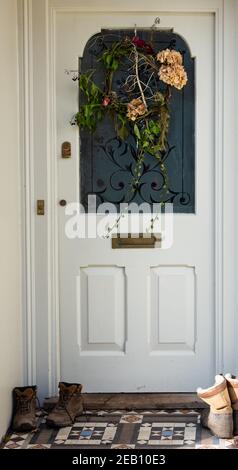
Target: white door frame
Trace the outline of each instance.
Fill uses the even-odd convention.
[[[60,376],[59,297],[57,205],[60,198],[57,187],[57,159],[55,109],[55,69],[54,40],[55,16],[58,11],[83,12],[98,11],[127,13],[133,10],[130,2],[123,0],[118,3],[107,0],[108,8],[100,7],[100,0],[89,0],[85,3],[78,0],[19,0],[19,39],[20,75],[22,138],[21,145],[23,193],[22,199],[24,254],[25,259],[23,277],[25,279],[23,297],[25,353],[25,382],[38,384],[42,396],[55,393]],[[214,172],[215,182],[215,340],[216,348],[216,372],[235,370],[236,343],[235,338],[236,279],[238,273],[235,263],[235,157],[235,114],[236,106],[234,94],[228,91],[236,89],[235,76],[235,30],[236,0],[150,0],[146,5],[146,12],[154,13],[155,17],[164,12],[180,13],[185,12],[213,13],[215,17],[215,164]],[[46,206],[46,216],[36,216],[36,199],[44,199]],[[42,65],[42,77],[35,77],[34,71],[36,61]],[[144,12],[144,0],[136,0],[136,12]],[[39,135],[43,135],[44,139],[39,140]]]

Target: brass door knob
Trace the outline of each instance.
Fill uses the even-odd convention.
[[[59,205],[63,207],[67,205],[67,201],[63,199],[59,201]]]

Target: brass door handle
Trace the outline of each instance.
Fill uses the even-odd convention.
[[[67,205],[67,201],[65,199],[61,199],[59,202],[59,205],[63,207]]]

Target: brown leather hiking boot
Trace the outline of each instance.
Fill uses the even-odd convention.
[[[59,382],[59,398],[58,402],[54,408],[50,413],[46,419],[47,425],[51,427],[62,427],[71,426],[75,421],[76,417],[83,413],[83,404],[81,391],[82,389],[82,385],[63,382]]]
[[[13,412],[12,429],[19,432],[30,431],[36,428],[37,423],[35,414],[36,412],[36,396],[37,386],[30,386],[28,387],[17,387],[13,389],[13,405],[14,407]]]

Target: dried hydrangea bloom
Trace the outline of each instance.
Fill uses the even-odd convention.
[[[181,53],[175,50],[166,49],[161,51],[157,54],[157,60],[164,64],[173,65],[177,65],[175,64],[182,65],[183,59]]]
[[[134,121],[138,118],[137,117],[144,115],[147,110],[145,105],[140,98],[136,98],[138,99],[133,99],[129,104],[128,102],[127,111],[127,116],[130,120]]]
[[[188,80],[187,74],[183,66],[178,64],[173,66],[169,65],[162,65],[159,71],[159,77],[163,82],[176,88],[180,90],[185,86]]]

